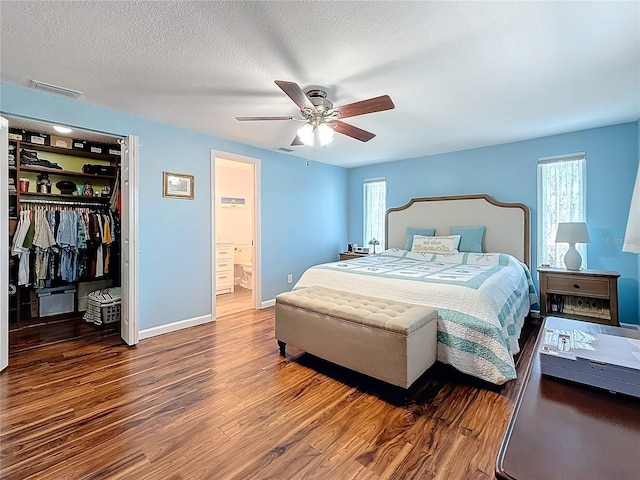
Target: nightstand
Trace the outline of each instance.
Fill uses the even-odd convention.
[[[540,284],[540,314],[545,317],[549,315],[615,326],[619,326],[617,284],[617,280],[620,274],[614,271],[592,270],[579,270],[575,271],[558,268],[550,268],[542,267],[538,269]]]
[[[346,252],[340,252],[339,255],[339,260],[342,261],[348,260],[365,257],[369,255],[369,254],[364,253]]]

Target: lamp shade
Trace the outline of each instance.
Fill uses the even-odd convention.
[[[626,231],[622,251],[627,252],[636,253],[640,254],[640,165],[638,170],[630,207]]]
[[[586,224],[583,222],[564,222],[558,224],[555,243],[567,243],[571,244],[578,243],[589,243],[590,239]]]

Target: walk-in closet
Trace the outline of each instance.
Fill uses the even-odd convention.
[[[9,353],[84,336],[111,334],[120,330],[121,286],[121,228],[120,163],[122,152],[119,138],[103,134],[17,118],[9,118],[8,166],[9,227]]]

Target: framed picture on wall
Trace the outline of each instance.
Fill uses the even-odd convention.
[[[194,199],[194,176],[190,175],[167,172],[163,172],[163,197],[177,198],[190,199]]]

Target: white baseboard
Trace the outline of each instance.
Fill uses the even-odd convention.
[[[624,323],[620,322],[620,326],[625,328],[636,329],[640,330],[640,325],[636,324]]]
[[[274,306],[275,304],[275,299],[270,299],[272,300],[268,300],[261,303],[261,307],[260,308],[262,309]]]
[[[153,337],[164,334],[207,323],[213,321],[211,314],[183,320],[160,326],[142,330],[139,333],[139,338],[140,340]]]

